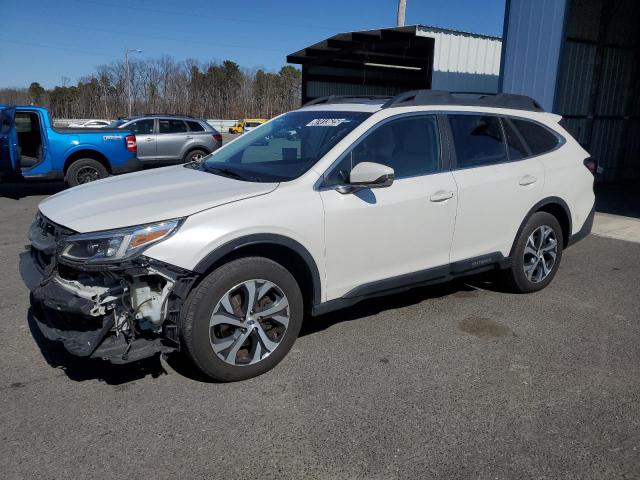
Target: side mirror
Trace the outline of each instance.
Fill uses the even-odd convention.
[[[338,188],[339,193],[350,193],[362,189],[390,187],[395,179],[394,170],[390,167],[378,163],[370,162],[360,162],[351,171],[349,178],[349,184]]]

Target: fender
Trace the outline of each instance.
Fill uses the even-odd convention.
[[[288,237],[281,235],[264,233],[266,234],[253,234],[237,238],[228,242],[217,248],[202,259],[198,263],[193,270],[199,274],[203,274],[219,260],[223,257],[241,248],[258,244],[268,244],[281,246],[289,249],[295,252],[305,263],[311,275],[313,295],[313,305],[321,304],[321,282],[318,268],[315,261],[312,256],[306,248],[298,242]]]
[[[572,231],[572,218],[570,209],[567,203],[559,197],[552,196],[543,199],[536,203],[529,211],[525,217],[517,231],[516,235],[513,241],[509,256],[512,257],[516,246],[516,242],[529,219],[535,213],[543,207],[550,204],[559,204],[562,208],[567,216],[568,220],[568,227],[567,238],[564,242],[564,249],[568,246]]]

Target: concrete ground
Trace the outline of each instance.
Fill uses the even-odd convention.
[[[530,295],[502,294],[485,276],[368,301],[355,307],[308,321],[292,351],[276,369],[258,378],[234,384],[208,383],[181,358],[155,359],[124,367],[67,356],[59,346],[44,341],[30,320],[28,294],[20,279],[17,262],[38,201],[61,187],[48,184],[0,186],[0,476],[5,479],[58,478],[279,478],[384,479],[407,478],[548,478],[640,478],[640,245],[592,235],[565,252],[557,278],[545,291]]]

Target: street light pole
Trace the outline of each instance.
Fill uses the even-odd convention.
[[[128,104],[128,116],[131,116],[132,112],[132,103],[131,90],[130,73],[128,57],[128,53],[131,52],[142,53],[142,50],[136,49],[131,49],[125,48],[125,71],[127,88]]]
[[[401,27],[405,25],[406,0],[399,0],[398,4],[397,17],[397,27]]]

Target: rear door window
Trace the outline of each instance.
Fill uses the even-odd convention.
[[[203,131],[205,130],[203,126],[199,123],[194,121],[188,121],[186,122],[188,126],[190,131]]]
[[[159,119],[159,134],[181,133],[187,132],[187,126],[185,122],[181,120],[173,119]]]
[[[132,131],[136,134],[152,134],[154,127],[154,119],[147,119],[145,120],[140,120],[129,124],[126,128]]]
[[[522,137],[531,151],[531,155],[540,155],[548,152],[556,148],[560,142],[559,138],[553,133],[545,127],[536,123],[530,121],[519,119],[511,119],[511,121]]]
[[[506,145],[500,121],[498,116],[457,114],[449,114],[448,116],[452,132],[457,164],[457,168],[467,168],[500,163],[508,161]]]

